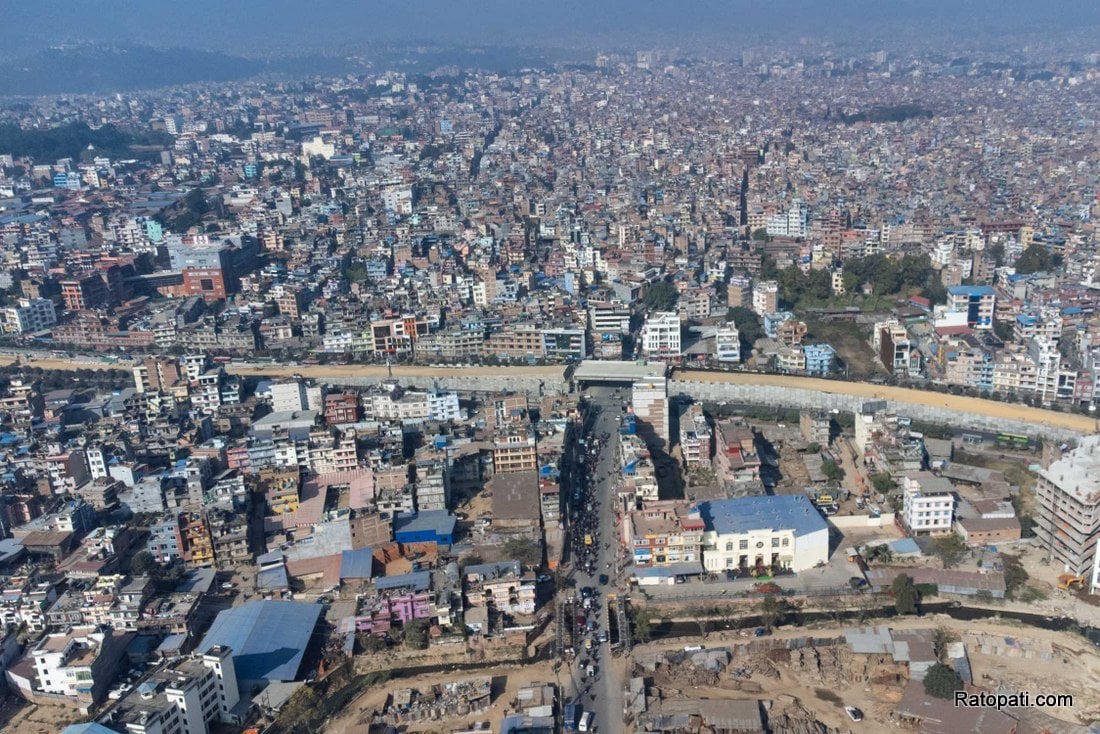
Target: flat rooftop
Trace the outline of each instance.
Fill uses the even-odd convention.
[[[627,384],[642,380],[665,378],[667,373],[667,365],[660,363],[640,363],[632,361],[598,360],[584,360],[578,365],[573,374],[573,380],[578,381],[601,382],[617,382]]]

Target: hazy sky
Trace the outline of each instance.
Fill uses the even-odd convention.
[[[253,53],[259,49],[292,52],[375,41],[433,40],[492,45],[589,46],[599,43],[689,45],[699,42],[720,46],[727,38],[732,46],[783,36],[813,35],[839,41],[872,38],[888,41],[951,32],[967,45],[1000,35],[1049,34],[1063,30],[1100,29],[1100,0],[745,0],[360,0],[0,0],[0,18],[4,18],[6,55],[24,54],[61,41],[127,41],[159,46],[193,45],[201,48]]]

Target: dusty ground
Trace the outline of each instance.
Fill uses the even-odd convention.
[[[477,722],[489,722],[489,730],[499,731],[501,719],[513,700],[519,688],[536,682],[565,683],[556,676],[548,662],[520,667],[502,667],[497,669],[485,670],[484,674],[505,679],[502,691],[495,689],[498,681],[494,681],[494,697],[492,705],[488,710],[461,717],[403,724],[402,729],[406,732],[440,732],[471,728]],[[330,721],[325,729],[327,734],[367,734],[370,713],[383,708],[390,691],[400,688],[417,688],[423,690],[434,684],[456,681],[477,677],[478,671],[465,671],[389,681],[386,685],[370,689],[349,704],[342,715]]]
[[[933,617],[890,620],[889,626],[896,629],[945,626],[956,631],[966,642],[976,681],[987,688],[1004,685],[1015,690],[1072,693],[1075,698],[1073,710],[1049,710],[1045,712],[1067,721],[1090,721],[1100,713],[1100,658],[1090,644],[1080,636],[1025,627],[998,620],[960,622],[938,614]],[[686,685],[679,689],[684,695],[702,698],[777,699],[789,695],[821,722],[844,731],[854,728],[842,707],[853,704],[865,713],[865,721],[856,730],[867,731],[893,729],[889,716],[901,694],[901,686],[847,686],[839,691],[836,684],[794,669],[788,664],[776,664],[773,676],[759,671],[769,666],[754,666],[754,674],[743,683],[724,673],[716,687]],[[998,636],[1054,643],[1056,654],[1052,661],[983,655],[966,635],[983,632]],[[702,643],[685,638],[675,642],[653,643],[637,647],[636,651],[681,649],[688,644],[701,644],[716,648],[735,641],[745,642],[748,638],[735,632],[711,633]],[[842,634],[842,628],[823,623],[811,627],[814,635],[831,636]],[[774,635],[781,638],[805,636],[808,628],[779,628]],[[732,667],[738,667],[751,658],[735,658]]]
[[[1063,413],[984,399],[949,395],[913,389],[862,382],[847,382],[796,376],[750,373],[714,372],[677,369],[674,377],[682,381],[727,383],[776,386],[783,388],[803,389],[854,396],[869,399],[884,399],[906,404],[948,408],[956,411],[1061,428],[1090,434],[1096,430],[1096,421],[1086,416]]]
[[[983,399],[948,395],[920,390],[858,382],[847,382],[783,375],[698,371],[677,369],[674,376],[679,380],[765,385],[838,393],[871,399],[886,399],[908,404],[940,407],[994,417],[1028,422],[1088,433],[1096,431],[1096,421],[1086,416],[1063,413]],[[277,376],[299,375],[321,379],[352,376],[365,377],[386,377],[389,373],[386,366],[357,365],[249,365],[230,363],[226,369],[234,374]],[[404,366],[393,366],[393,377],[499,376],[503,370],[516,377],[561,377],[565,368],[558,366],[538,367],[510,366],[506,368],[488,367],[444,368]],[[129,363],[106,364],[91,357],[68,359],[24,357],[22,363],[50,370],[98,369],[129,369]],[[9,355],[0,355],[0,365],[13,364],[17,358]]]
[[[3,701],[0,711],[0,730],[7,734],[56,734],[70,724],[87,720],[76,711],[62,707],[40,706],[24,702],[9,695]]]

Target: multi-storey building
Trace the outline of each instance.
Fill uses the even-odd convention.
[[[948,287],[948,309],[952,311],[966,313],[966,322],[972,329],[992,329],[995,304],[995,290],[989,286],[964,286],[960,285]]]
[[[472,565],[465,568],[465,590],[467,602],[472,607],[487,606],[499,613],[531,615],[536,611],[536,583],[534,577],[524,577],[518,561],[505,561],[498,563]]]
[[[663,449],[668,446],[670,437],[670,421],[667,379],[663,376],[647,378],[633,382],[631,396],[633,413],[637,423],[639,434],[653,449]]]
[[[717,327],[715,338],[715,353],[717,361],[737,363],[741,361],[740,335],[736,326],[732,321]]]
[[[1100,436],[1092,435],[1080,439],[1076,447],[1064,453],[1039,471],[1035,494],[1037,506],[1035,533],[1041,548],[1049,560],[1068,573],[1085,577],[1090,583],[1090,589],[1094,594],[1100,586],[1100,557],[1097,552],[1100,535]]]
[[[681,323],[677,314],[673,312],[657,312],[647,318],[643,327],[642,340],[643,353],[649,358],[665,361],[678,361],[681,356]]]
[[[29,299],[23,298],[18,301],[17,305],[0,309],[0,329],[3,333],[16,334],[39,331],[49,328],[57,323],[56,311],[53,302],[44,298]]]
[[[683,501],[655,501],[643,503],[642,509],[628,513],[623,524],[626,547],[631,548],[634,565],[643,567],[650,566],[666,566],[679,563],[698,563],[702,558],[702,548],[705,525],[698,509]]]
[[[698,511],[706,527],[702,550],[704,567],[708,572],[745,571],[750,569],[783,568],[798,572],[828,562],[829,550],[828,524],[804,494],[750,497],[698,503]]]
[[[903,503],[902,520],[911,533],[919,535],[928,534],[940,534],[950,532],[954,521],[954,494],[949,481],[926,472],[919,472],[902,478]]]
[[[758,479],[761,463],[755,445],[755,437],[751,429],[740,418],[730,418],[718,422],[716,426],[716,447],[714,459],[714,467],[720,482],[734,482]]]
[[[679,438],[682,461],[687,468],[710,467],[713,436],[701,404],[697,403],[692,403],[681,412],[679,423],[680,433]]]
[[[762,318],[768,314],[774,313],[778,311],[778,285],[777,281],[763,281],[755,284],[752,291],[752,309],[756,314]]]
[[[153,673],[135,690],[127,694],[100,716],[101,720],[132,734],[209,734],[214,723],[240,724],[244,717],[233,658],[230,650],[223,646],[213,646],[203,653],[171,663]]]

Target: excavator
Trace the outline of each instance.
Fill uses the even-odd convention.
[[[1058,588],[1062,590],[1071,590],[1075,585],[1077,590],[1084,588],[1086,578],[1080,575],[1065,574],[1058,576]]]

